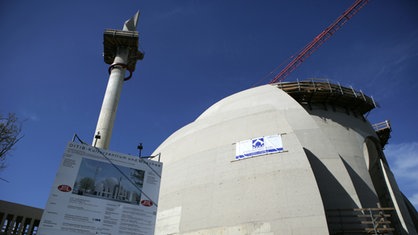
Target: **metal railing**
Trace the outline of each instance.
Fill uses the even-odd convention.
[[[349,234],[353,233],[360,234],[392,234],[395,230],[392,226],[392,220],[391,222],[392,214],[395,208],[348,208],[346,209],[330,209],[326,210],[327,216],[328,225],[330,230],[330,234]]]
[[[391,128],[389,120],[385,120],[385,121],[378,123],[372,125],[373,129],[376,131],[385,130],[383,129],[388,129],[390,130]]]
[[[366,95],[360,90],[360,91],[355,90],[352,86],[343,86],[338,83],[332,83],[328,80],[324,79],[312,79],[308,80],[292,82],[286,82],[276,83],[277,87],[287,93],[299,102],[320,103],[329,103],[352,109],[356,109],[362,114],[363,114],[378,106],[378,105],[373,98]]]

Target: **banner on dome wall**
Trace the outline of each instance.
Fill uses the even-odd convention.
[[[248,158],[263,155],[281,152],[283,152],[283,146],[282,142],[281,135],[271,135],[269,136],[265,136],[241,141],[236,143],[236,154],[235,159],[239,160],[240,159]]]
[[[162,167],[162,162],[150,160],[97,148],[88,145],[71,142],[67,147],[50,193],[38,230],[38,235],[77,235],[81,234],[92,235],[130,234],[131,235],[154,234]]]

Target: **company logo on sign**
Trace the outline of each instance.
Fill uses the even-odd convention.
[[[60,185],[57,187],[59,191],[64,192],[69,192],[73,189],[69,186],[67,185]]]
[[[263,137],[261,138],[257,138],[252,140],[252,145],[253,149],[264,147],[264,139]]]
[[[269,136],[258,137],[248,140],[241,141],[236,144],[236,152],[235,159],[240,159],[263,155],[280,152],[284,151],[283,150],[281,135],[273,135]]]
[[[153,202],[150,200],[142,200],[141,203],[143,206],[149,207],[153,205]]]

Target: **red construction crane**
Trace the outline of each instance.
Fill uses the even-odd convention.
[[[328,27],[317,36],[307,45],[299,52],[297,56],[293,58],[293,59],[279,74],[275,76],[273,80],[270,81],[270,84],[283,81],[285,77],[291,73],[294,70],[308,57],[319,47],[328,39],[361,9],[364,5],[368,3],[368,0],[356,0],[356,2],[350,7],[338,18]]]

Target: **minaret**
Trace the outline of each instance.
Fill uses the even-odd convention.
[[[108,149],[110,142],[118,105],[122,88],[123,82],[129,80],[134,72],[137,60],[142,60],[144,55],[138,51],[138,32],[136,29],[139,16],[139,10],[133,17],[125,22],[122,30],[107,29],[104,33],[104,59],[105,63],[110,64],[108,71],[109,71],[109,78],[97,124],[95,134],[92,145],[99,148]],[[130,75],[126,76],[126,71],[128,71]]]

